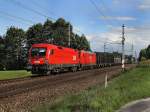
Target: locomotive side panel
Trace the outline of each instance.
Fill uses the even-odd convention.
[[[61,47],[58,47],[54,49],[51,49],[51,53],[52,52],[49,57],[50,64],[79,64],[79,60],[78,51],[73,49]]]

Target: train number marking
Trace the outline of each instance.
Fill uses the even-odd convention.
[[[73,61],[76,61],[76,56],[73,56]]]
[[[39,61],[34,61],[35,64],[39,64],[41,62]]]

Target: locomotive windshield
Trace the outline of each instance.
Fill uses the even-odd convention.
[[[44,56],[46,55],[46,48],[32,48],[31,53],[31,54],[32,57],[37,56],[41,56],[39,57]]]

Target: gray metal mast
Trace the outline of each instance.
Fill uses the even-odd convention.
[[[124,48],[125,42],[125,25],[123,23],[122,28],[122,66],[123,72],[125,69],[125,52]]]

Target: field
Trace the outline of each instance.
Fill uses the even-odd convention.
[[[103,88],[105,87],[101,85],[98,85],[82,92],[77,95],[73,95],[67,96],[62,98],[56,102],[52,104],[44,104],[33,109],[33,111],[38,112],[78,112],[88,112],[86,111],[93,112],[98,112],[96,111],[103,112],[113,112],[117,110],[122,106],[131,101],[143,98],[149,97],[150,95],[150,68],[148,67],[139,67],[121,74],[120,75],[120,76],[114,79],[108,83],[108,87],[107,88]]]
[[[15,71],[0,71],[0,80],[9,79],[19,78],[29,76],[31,75],[31,73],[26,71],[27,70],[19,70]]]

